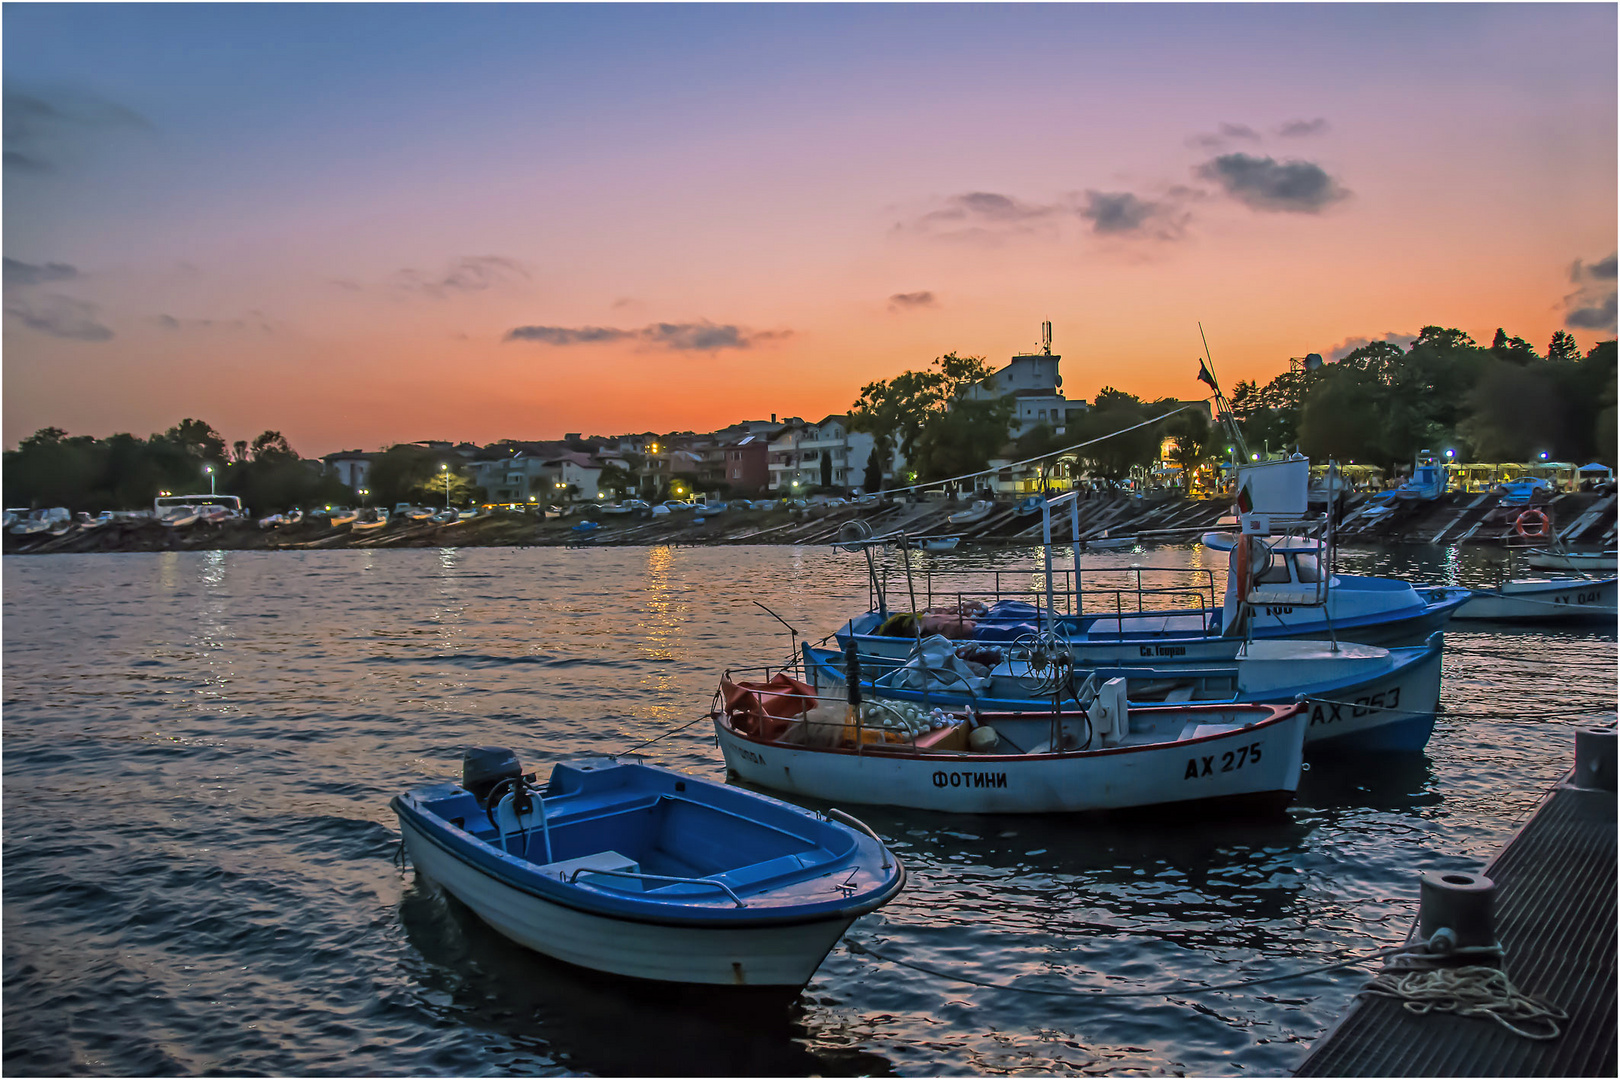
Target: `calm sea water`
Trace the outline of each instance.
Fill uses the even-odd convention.
[[[7,1074],[120,1073],[466,1074],[470,1073],[727,1074],[1053,1072],[1272,1074],[1286,1071],[1350,1002],[1360,979],[1351,973],[1193,998],[1086,1002],[943,982],[837,948],[797,1002],[753,1007],[586,974],[514,948],[408,870],[397,870],[393,793],[456,773],[466,744],[511,745],[532,766],[574,753],[618,751],[698,717],[723,669],[787,655],[789,635],[754,600],[818,638],[865,602],[864,560],[824,549],[658,547],[91,555],[4,559],[3,1065]],[[1276,973],[1399,942],[1415,910],[1419,872],[1479,866],[1570,764],[1577,717],[1544,713],[1589,706],[1591,721],[1613,714],[1617,647],[1612,629],[1542,633],[1457,630],[1448,634],[1443,717],[1425,756],[1403,761],[1318,763],[1285,820],[1272,824],[1162,823],[1149,827],[860,809],[911,868],[909,891],[850,933],[922,963],[990,982],[1085,989]],[[1496,572],[1483,554],[1349,552],[1342,568],[1440,582],[1484,583]],[[724,767],[705,723],[653,744],[652,760],[717,780]],[[918,556],[918,568],[1027,568],[1033,552]],[[1203,565],[1207,552],[1166,548],[1098,557],[1089,566]]]

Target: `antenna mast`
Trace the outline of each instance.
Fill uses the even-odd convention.
[[[1251,457],[1238,425],[1230,403],[1222,391],[1213,373],[1213,363],[1201,322],[1199,322],[1200,337],[1205,349],[1206,356],[1204,360],[1200,360],[1200,372],[1198,378],[1210,386],[1213,392],[1217,411],[1217,418],[1226,428],[1240,456],[1239,460],[1246,462]]]
[[[1049,321],[1043,321],[1042,326],[1042,345],[1043,355],[1051,355],[1052,331],[1052,323]]]

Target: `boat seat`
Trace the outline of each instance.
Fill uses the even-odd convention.
[[[576,870],[614,870],[641,873],[639,863],[611,850],[601,852],[537,866],[538,871],[566,882],[571,878]],[[643,891],[643,883],[638,879],[613,875],[580,873],[577,882],[587,882],[595,886],[635,892]]]
[[[708,875],[708,879],[726,884],[734,889],[756,886],[764,882],[802,871],[805,867],[814,865],[817,860],[790,854],[739,867],[721,874]]]

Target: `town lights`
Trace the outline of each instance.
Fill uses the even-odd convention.
[[[1548,458],[1548,452],[1542,452],[1539,456],[1541,461],[1546,461]]]
[[[1454,449],[1447,449],[1445,452],[1447,458],[1449,459],[1454,457],[1455,453]]]

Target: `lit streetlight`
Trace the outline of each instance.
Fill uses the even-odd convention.
[[[443,474],[445,485],[445,510],[449,510],[450,494],[450,478],[449,467],[447,463],[441,463],[441,473]]]
[[[215,488],[216,479],[212,466],[204,466],[204,472],[209,476],[210,482],[210,495],[212,496],[216,493]]]
[[[362,499],[362,506],[366,506],[366,500],[370,493],[369,489],[361,488],[356,492]]]

